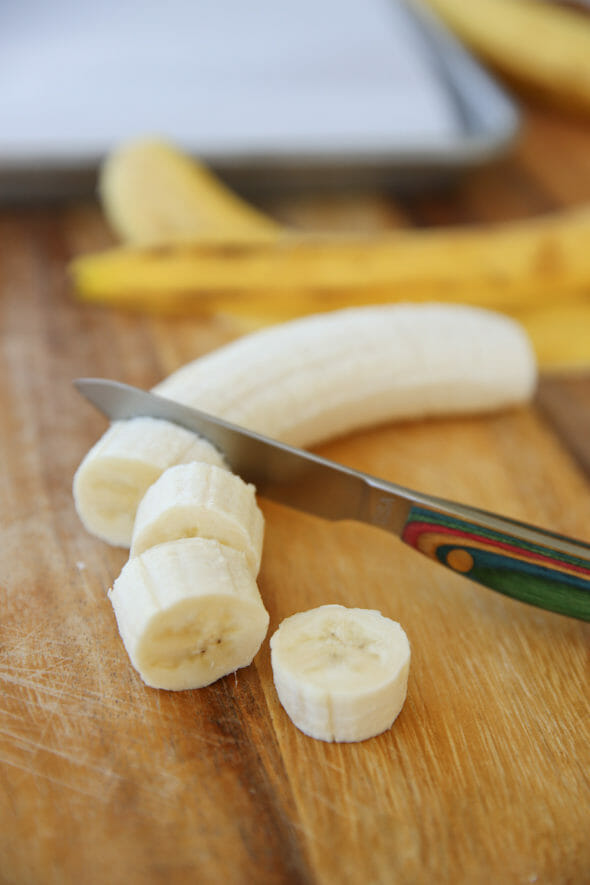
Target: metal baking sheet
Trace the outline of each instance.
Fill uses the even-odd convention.
[[[70,0],[23,0],[0,11],[4,76],[0,83],[0,198],[11,200],[70,197],[92,192],[103,155],[125,139],[156,135],[172,139],[188,152],[202,158],[234,185],[244,189],[362,186],[373,184],[403,187],[428,185],[495,158],[510,147],[519,129],[519,112],[512,99],[418,0],[284,0],[279,5],[273,0],[200,0],[167,0],[166,5],[123,0],[92,4]]]

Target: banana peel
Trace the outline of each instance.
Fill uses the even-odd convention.
[[[526,91],[559,108],[590,115],[590,18],[577,11],[556,3],[538,0],[426,0],[434,12],[477,54],[502,74]]]
[[[410,229],[362,237],[312,234],[304,236],[291,232],[238,198],[198,161],[190,159],[165,141],[143,140],[124,145],[108,157],[101,171],[99,193],[105,215],[125,245],[101,253],[79,256],[69,266],[77,298],[83,301],[155,313],[229,314],[243,331],[310,313],[372,303],[443,301],[470,304],[506,312],[518,319],[529,332],[542,367],[574,367],[590,365],[590,207],[570,209],[537,219],[467,228]]]
[[[525,328],[532,343],[539,366],[544,370],[554,372],[574,372],[586,370],[590,367],[590,300],[586,303],[576,301],[543,307],[512,311],[512,315]]]
[[[315,306],[327,308],[355,302],[407,299],[463,300],[471,294],[469,300],[504,307],[553,302],[557,294],[583,295],[590,290],[590,208],[584,207],[522,221],[466,228],[410,229],[363,237],[312,234],[303,236],[286,232],[271,241],[239,241],[178,243],[151,247],[122,247],[74,259],[71,270],[76,290],[83,300],[160,309],[191,307],[207,312],[248,302],[253,308],[284,309]]]
[[[129,244],[144,245],[195,240],[244,239],[248,240],[271,239],[281,232],[278,224],[235,194],[199,161],[189,157],[170,143],[156,139],[142,139],[125,143],[108,155],[100,170],[98,184],[98,194],[107,222],[120,240]]]

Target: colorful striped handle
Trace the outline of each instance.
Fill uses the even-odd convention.
[[[564,552],[551,543],[552,536],[547,534],[548,544],[525,541],[511,533],[499,531],[481,524],[417,504],[411,507],[401,534],[402,540],[413,548],[456,572],[506,595],[533,605],[585,620],[590,620],[590,546],[586,557],[580,557]]]

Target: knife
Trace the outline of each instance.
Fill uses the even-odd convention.
[[[82,378],[73,382],[79,392],[111,420],[148,416],[173,422],[205,438],[221,451],[232,470],[246,481],[254,484],[261,496],[326,519],[360,521],[398,535],[404,543],[451,570],[514,599],[586,621],[590,620],[590,545],[577,540],[482,510],[418,492],[338,464],[312,453],[281,443],[198,410],[120,382],[95,378]]]

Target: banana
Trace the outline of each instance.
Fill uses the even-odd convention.
[[[264,526],[263,515],[256,502],[254,486],[246,483],[238,476],[212,464],[192,462],[168,468],[149,488],[139,504],[134,525],[130,555],[135,556],[158,544],[184,537],[203,537],[216,539],[223,544],[243,552],[252,573],[256,576],[260,566]]]
[[[577,11],[558,3],[535,0],[477,0],[471,3],[460,0],[428,0],[429,4],[469,46],[507,76],[554,104],[561,110],[569,108],[586,114],[590,113],[590,25],[586,18]]]
[[[204,312],[226,311],[286,316],[362,304],[409,300],[422,302],[437,299],[511,310],[555,302],[556,295],[584,298],[590,278],[590,260],[586,246],[590,232],[590,209],[585,205],[536,218],[476,227],[396,231],[367,237],[288,233],[266,242],[207,242],[197,241],[148,249],[121,247],[76,258],[69,267],[79,299],[154,310],[195,308]]]
[[[294,445],[308,447],[340,435],[383,422],[449,414],[484,412],[527,402],[536,387],[536,363],[527,337],[517,323],[502,315],[476,308],[432,304],[360,308],[306,317],[249,334],[182,367],[153,389],[159,394]],[[167,445],[167,428],[157,437],[141,438],[119,422],[84,458],[75,475],[74,496],[78,512],[87,528],[104,539],[125,546],[130,544],[136,507],[148,487],[167,466],[200,458],[181,447],[175,451]],[[150,458],[135,450],[150,443]]]
[[[489,410],[521,402],[531,397],[536,378],[535,361],[527,338],[518,324],[498,313],[461,306],[433,304],[359,308],[305,317],[247,335],[177,370],[153,389],[161,395],[208,412],[295,446],[310,447],[337,436],[386,421]]]
[[[203,687],[252,662],[267,632],[269,619],[245,555],[212,539],[185,538],[160,544],[128,560],[109,593],[122,639],[132,664],[146,684],[156,688],[179,690]]]
[[[258,240],[276,236],[280,226],[241,199],[195,159],[191,159],[166,141],[142,139],[125,143],[107,157],[100,170],[98,190],[104,213],[111,227],[122,241],[142,245],[167,243],[193,239],[236,239]]]
[[[361,741],[381,733],[390,727],[402,709],[406,696],[411,653],[408,638],[399,624],[385,617],[378,611],[346,608],[340,605],[325,605],[308,611],[298,613],[284,620],[270,639],[272,673],[279,700],[294,724],[307,735],[326,741]]]
[[[201,461],[223,468],[227,466],[222,456],[210,443],[187,430],[163,420],[145,417],[113,422],[101,439],[93,446],[76,472],[73,481],[73,492],[76,509],[87,530],[110,544],[129,547],[136,509],[147,488],[172,464]]]

